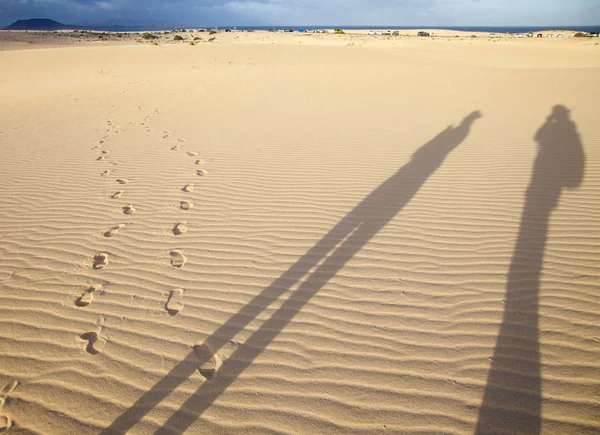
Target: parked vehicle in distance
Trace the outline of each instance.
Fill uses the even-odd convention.
[[[429,32],[421,31],[419,31],[417,36],[428,37],[430,36]]]

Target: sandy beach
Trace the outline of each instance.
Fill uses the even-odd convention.
[[[0,374],[0,427],[12,434],[485,434],[597,434],[600,430],[600,220],[599,38],[562,38],[521,38],[443,31],[430,38],[418,38],[415,32],[397,37],[365,34],[289,34],[258,32],[183,33],[184,41],[175,42],[173,33],[144,41],[139,34],[104,39],[0,32]]]

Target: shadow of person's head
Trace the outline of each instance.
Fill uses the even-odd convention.
[[[536,133],[535,138],[539,145],[538,156],[536,163],[536,171],[537,175],[545,174],[546,181],[559,188],[575,188],[579,186],[583,177],[585,158],[581,141],[575,125],[571,118],[569,109],[563,105],[556,105],[552,109],[545,122]]]

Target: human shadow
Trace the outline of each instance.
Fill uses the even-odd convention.
[[[103,432],[104,435],[125,433],[191,375],[194,371],[211,364],[206,348],[215,354],[227,344],[268,306],[296,284],[300,283],[295,291],[222,365],[218,371],[218,376],[202,384],[156,433],[183,433],[234,381],[277,336],[293,319],[317,292],[344,267],[346,263],[402,210],[429,177],[440,167],[447,155],[466,138],[474,121],[482,116],[478,110],[464,118],[457,127],[450,126],[416,151],[411,160],[373,191],[342,219],[318,242],[284,273],[221,326],[151,389],[141,397]]]
[[[552,212],[558,204],[563,189],[579,187],[584,174],[585,158],[582,145],[574,123],[569,117],[568,108],[557,104],[534,137],[539,145],[530,183],[527,190],[518,236],[508,274],[503,318],[493,356],[475,434],[501,433],[512,434],[539,434],[541,429],[541,379],[539,333],[539,301],[540,279],[548,233],[549,222]]]

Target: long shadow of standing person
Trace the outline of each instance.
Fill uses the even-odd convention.
[[[538,308],[539,304],[540,274],[542,269],[550,216],[558,203],[564,188],[578,188],[583,177],[585,158],[579,135],[566,107],[558,104],[534,137],[540,146],[535,161],[531,181],[527,190],[518,237],[508,275],[503,319],[498,336],[477,425],[476,433],[539,434],[541,429],[541,381]]]
[[[125,433],[195,371],[198,367],[210,362],[211,355],[217,352],[272,303],[304,278],[306,278],[283,304],[223,364],[216,379],[203,383],[167,421],[157,434],[182,433],[211,405],[278,335],[285,328],[316,293],[344,267],[347,262],[399,213],[418,191],[423,184],[441,165],[449,153],[466,138],[474,121],[482,115],[477,111],[467,115],[457,127],[450,126],[416,151],[411,160],[372,192],[342,219],[317,243],[278,278],[242,308],[192,352],[105,430],[103,434]]]

